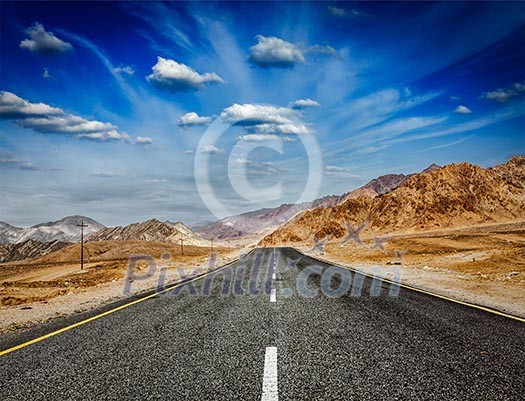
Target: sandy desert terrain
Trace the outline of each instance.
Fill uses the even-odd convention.
[[[305,243],[299,247],[308,253],[327,260],[374,274],[390,278],[400,274],[401,282],[457,299],[494,308],[512,314],[525,317],[525,221],[507,223],[479,225],[448,230],[431,231],[423,233],[376,237],[377,241],[371,236],[363,236],[361,245],[352,240],[346,243],[340,241],[327,243],[324,252],[312,249],[312,244]],[[378,245],[383,241],[384,251]]]
[[[135,241],[101,241],[85,244],[85,258],[84,271],[79,268],[80,245],[76,244],[39,258],[0,264],[0,332],[15,330],[58,317],[87,310],[124,297],[124,288],[129,267],[129,256],[138,254],[149,255],[155,259],[156,267],[151,270],[148,262],[138,262],[132,273],[138,278],[131,280],[130,293],[135,294],[155,288],[158,283],[161,268],[166,267],[166,284],[179,281],[181,275],[189,276],[198,274],[226,263],[238,255],[240,250],[236,249],[219,248],[214,250],[214,259],[210,259],[210,249],[196,246],[184,246],[184,256],[178,245],[159,242]]]

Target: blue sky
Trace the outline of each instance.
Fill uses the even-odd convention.
[[[466,161],[484,166],[496,165],[517,154],[525,154],[525,3],[478,2],[340,3],[325,2],[307,3],[235,3],[1,2],[0,111],[0,220],[19,225],[29,225],[73,214],[85,214],[107,225],[125,224],[153,217],[194,223],[219,217],[208,209],[210,196],[227,206],[225,213],[237,213],[299,200],[313,170],[320,182],[303,196],[309,198],[344,193],[383,173],[414,173],[433,163],[443,164]],[[211,185],[199,191],[195,181],[195,159],[207,162]],[[215,143],[199,142],[216,120],[232,125]],[[279,188],[265,198],[266,188]],[[314,158],[321,164],[308,165]]]

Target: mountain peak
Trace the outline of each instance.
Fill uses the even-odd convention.
[[[42,223],[29,227],[18,227],[12,226],[6,223],[0,223],[0,243],[20,243],[29,240],[33,240],[41,242],[48,242],[56,240],[63,242],[76,242],[80,241],[81,231],[78,225],[82,222],[87,225],[84,230],[84,234],[87,236],[105,227],[105,226],[86,216],[74,215],[72,216],[67,216],[59,220]]]
[[[434,163],[433,163],[420,172],[425,173],[427,173],[439,170],[440,170],[444,167],[438,165]]]

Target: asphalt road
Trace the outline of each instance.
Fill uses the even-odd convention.
[[[525,392],[525,323],[403,288],[399,288],[316,261],[289,248],[257,249],[230,267],[176,289],[143,301],[0,357],[0,400],[278,400],[523,400]],[[0,351],[114,307],[110,305],[102,310],[58,321],[0,340]]]

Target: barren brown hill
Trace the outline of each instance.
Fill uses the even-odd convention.
[[[56,251],[69,245],[69,243],[56,240],[48,242],[42,242],[29,239],[23,242],[12,244],[0,244],[0,263],[38,257]]]
[[[525,217],[525,157],[518,155],[505,164],[486,169],[467,163],[451,164],[439,169],[432,169],[413,175],[392,191],[384,195],[373,198],[362,196],[332,207],[319,207],[302,212],[261,241],[261,245],[274,245],[284,243],[308,241],[314,238],[341,238],[347,234],[346,222],[355,226],[366,224],[368,233],[383,234],[424,231],[484,223],[509,221]]]
[[[88,242],[111,240],[124,241],[152,241],[172,243],[179,243],[182,237],[186,245],[206,246],[209,244],[195,235],[190,229],[180,222],[175,223],[170,221],[162,222],[156,219],[151,219],[146,221],[132,224],[126,226],[110,227],[103,228],[87,238]]]
[[[240,238],[254,235],[259,238],[266,233],[270,232],[284,224],[302,211],[320,207],[332,207],[338,205],[351,198],[356,198],[360,196],[365,196],[373,198],[387,193],[396,188],[403,182],[410,177],[410,175],[398,174],[388,174],[373,179],[364,185],[352,191],[339,195],[329,195],[310,202],[306,202],[298,204],[283,204],[275,208],[271,208],[261,209],[225,218],[219,221],[198,228],[199,234],[206,238],[214,237],[220,239],[229,239]],[[439,169],[440,167],[436,165],[432,165],[426,169]]]

